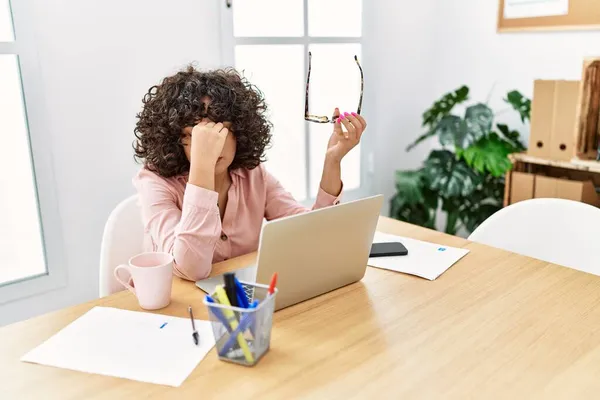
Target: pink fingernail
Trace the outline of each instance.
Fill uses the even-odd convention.
[[[345,111],[344,116],[346,116],[346,117],[350,115],[347,111],[346,113]]]
[[[336,122],[339,124],[340,122],[341,124],[341,119],[342,118],[338,117]]]
[[[358,114],[354,112],[350,113],[354,116],[357,116]]]
[[[345,116],[344,114],[341,114],[339,117],[340,120],[343,120]]]

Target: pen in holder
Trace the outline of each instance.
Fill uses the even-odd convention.
[[[254,366],[268,350],[270,346],[270,340],[275,301],[277,290],[272,294],[268,294],[268,286],[259,284],[242,282],[243,286],[252,288],[253,296],[249,301],[251,305],[247,308],[231,306],[215,302],[204,300],[204,304],[208,307],[218,355],[221,360],[227,361],[247,366]],[[215,294],[215,299],[219,298],[219,293]]]

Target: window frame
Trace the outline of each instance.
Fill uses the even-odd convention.
[[[304,33],[302,37],[234,37],[233,10],[236,1],[220,0],[221,52],[221,62],[224,67],[235,66],[235,45],[304,45],[304,82],[308,71],[308,53],[310,44],[356,44],[363,45],[364,31],[364,6],[362,11],[363,31],[359,37],[311,37],[308,33],[308,0],[303,0],[303,11],[304,19],[303,23]],[[360,187],[350,190],[344,190],[343,196],[345,200],[354,200],[365,197],[373,191],[374,159],[373,153],[374,145],[374,139],[368,134],[361,137],[360,178]],[[311,155],[310,142],[310,123],[305,121],[304,130],[305,151],[306,199],[301,202],[308,207],[317,199],[311,195],[313,186],[320,183],[311,181],[310,166]],[[366,63],[361,60],[361,64],[365,72],[365,81],[369,80],[365,67]],[[297,111],[303,114],[304,110]],[[302,92],[305,90],[303,85]]]
[[[43,274],[26,277],[20,280],[0,283],[0,305],[6,303],[65,287],[67,283],[67,270],[65,262],[61,223],[56,192],[56,182],[53,167],[51,128],[50,130],[46,111],[40,62],[35,44],[35,36],[34,9],[24,1],[9,1],[9,9],[12,15],[14,38],[14,42],[0,42],[0,55],[13,54],[17,56],[21,77],[22,94],[25,112],[34,182],[36,193],[46,270]]]

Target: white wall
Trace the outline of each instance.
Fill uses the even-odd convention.
[[[141,106],[141,99],[146,90],[164,76],[196,59],[200,67],[212,68],[220,64],[218,0],[95,0],[91,1],[69,0],[23,0],[29,2],[37,31],[37,48],[42,71],[43,86],[39,91],[45,95],[45,105],[50,117],[45,133],[52,136],[56,188],[61,216],[68,281],[66,288],[0,306],[0,325],[95,298],[97,294],[99,247],[104,224],[109,213],[119,201],[134,192],[130,181],[138,167],[133,161],[131,147],[135,117]]]
[[[433,81],[434,96],[448,91],[464,83],[470,86],[472,100],[485,101],[495,83],[491,104],[494,111],[506,107],[501,100],[508,90],[517,89],[531,97],[533,93],[533,80],[538,79],[581,79],[583,58],[587,56],[600,55],[600,31],[516,33],[496,33],[497,21],[498,1],[464,0],[439,1],[435,16],[436,33],[434,47],[435,56],[440,70]],[[519,119],[509,112],[504,118],[512,123]],[[454,12],[457,16],[449,16]]]
[[[394,171],[398,169],[413,168],[418,166],[426,153],[427,146],[422,146],[410,153],[405,153],[405,149],[421,132],[421,121],[420,116],[432,99],[434,49],[435,30],[433,24],[437,0],[421,0],[417,2],[406,0],[388,0],[372,2],[364,1],[364,43],[363,47],[365,70],[365,112],[369,119],[368,135],[375,136],[375,176],[374,188],[377,193],[383,193],[386,198],[383,212],[387,214],[389,210],[389,200],[394,191]]]
[[[381,0],[365,3],[365,13],[369,14],[365,27],[365,63],[376,64],[365,78],[367,86],[374,86],[376,92],[371,94],[376,102],[375,112],[369,116],[377,137],[376,164],[376,190],[385,194],[387,200],[394,192],[394,171],[398,169],[413,169],[419,167],[431,148],[437,145],[435,139],[421,145],[408,154],[403,151],[421,132],[421,113],[443,94],[465,84],[470,85],[472,101],[486,101],[493,88],[490,104],[495,111],[507,109],[502,100],[508,90],[517,89],[532,97],[533,79],[580,79],[583,56],[600,55],[600,31],[523,33],[501,34],[496,33],[498,0],[407,1]],[[498,116],[500,120],[528,134],[528,127],[523,127],[517,115],[509,111]]]

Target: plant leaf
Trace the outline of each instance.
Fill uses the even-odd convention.
[[[491,198],[496,199],[496,202],[500,205],[502,205],[504,195],[505,183],[505,176],[498,177],[494,177],[490,175],[487,175],[484,180],[484,182],[481,187],[482,191],[482,195],[485,198]]]
[[[491,130],[494,115],[492,110],[485,104],[480,103],[467,108],[465,115],[465,119],[468,134],[465,137],[460,147],[465,148],[474,142],[487,135]]]
[[[398,196],[402,204],[413,205],[420,203],[424,203],[425,200],[423,192],[424,184],[424,178],[421,171],[396,171],[396,196]]]
[[[440,143],[444,146],[449,145],[460,147],[458,144],[463,142],[467,133],[467,127],[465,121],[460,117],[453,115],[448,115],[443,117],[435,128],[434,133],[438,135]]]
[[[424,174],[430,183],[428,188],[438,192],[442,197],[446,198],[462,196],[469,196],[481,182],[481,177],[476,174],[462,159],[457,159],[455,155],[451,152],[446,150],[435,150],[430,153],[429,158],[425,161]]]
[[[453,235],[456,233],[460,218],[460,211],[462,203],[462,197],[453,197],[449,198],[443,198],[442,203],[441,209],[446,212],[446,225],[445,232]]]
[[[422,169],[414,171],[396,171],[396,186],[397,192],[390,202],[390,216],[399,220],[435,229],[435,222],[439,195],[428,187],[428,182]]]
[[[453,92],[447,93],[434,103],[431,108],[430,108],[423,113],[423,119],[422,126],[429,129],[415,141],[406,148],[407,152],[412,150],[419,144],[430,137],[439,134],[437,130],[440,123],[443,118],[449,115],[452,110],[455,106],[468,100],[469,90],[468,86],[463,86]]]
[[[430,132],[434,126],[436,126],[443,117],[450,114],[455,105],[465,102],[468,98],[469,93],[469,89],[467,86],[463,86],[453,92],[447,93],[434,103],[431,108],[427,109],[423,114],[423,119],[422,126],[429,127]]]
[[[479,225],[493,214],[502,208],[502,203],[504,188],[504,177],[496,178],[488,175],[482,185],[468,197],[461,199],[460,219],[467,230],[470,232],[474,231]]]
[[[475,205],[467,210],[467,208],[461,215],[461,219],[464,225],[469,232],[473,232],[476,228],[488,218],[502,208],[501,204],[489,203],[480,203]]]
[[[426,185],[423,189],[424,203],[426,206],[434,211],[434,218],[435,216],[435,212],[437,212],[439,201],[440,196],[438,192],[430,188],[430,182],[425,178],[425,174],[423,170],[422,171],[424,176],[424,180]]]
[[[446,198],[442,199],[441,210],[447,212],[453,212],[459,210],[462,204],[462,197],[449,197],[451,198]]]
[[[531,108],[531,100],[522,95],[519,91],[514,90],[508,93],[505,101],[513,107],[520,115],[521,119],[523,123],[530,120]]]
[[[514,152],[515,148],[509,143],[501,139],[495,134],[491,134],[481,139],[476,143],[463,151],[460,155],[470,167],[472,167],[480,173],[483,174],[489,173],[495,177],[503,176],[512,166],[512,162],[507,158],[510,153]]]
[[[526,148],[521,141],[520,133],[515,130],[510,130],[507,125],[503,124],[496,124],[497,128],[502,134],[515,148],[514,152],[523,152]]]
[[[490,131],[493,119],[493,113],[489,107],[483,104],[478,104],[468,108],[464,119],[454,115],[448,115],[443,117],[433,131],[433,132],[439,136],[440,143],[445,146],[451,145],[458,149],[465,149],[481,138],[487,135]]]
[[[456,235],[457,230],[459,225],[458,224],[460,215],[457,209],[454,211],[449,211],[447,214],[447,219],[446,224],[445,233],[452,235]]]
[[[390,216],[398,220],[403,221],[432,229],[435,229],[435,213],[437,208],[433,209],[422,203],[413,205],[409,205],[398,199],[398,196],[394,196],[390,203]]]

